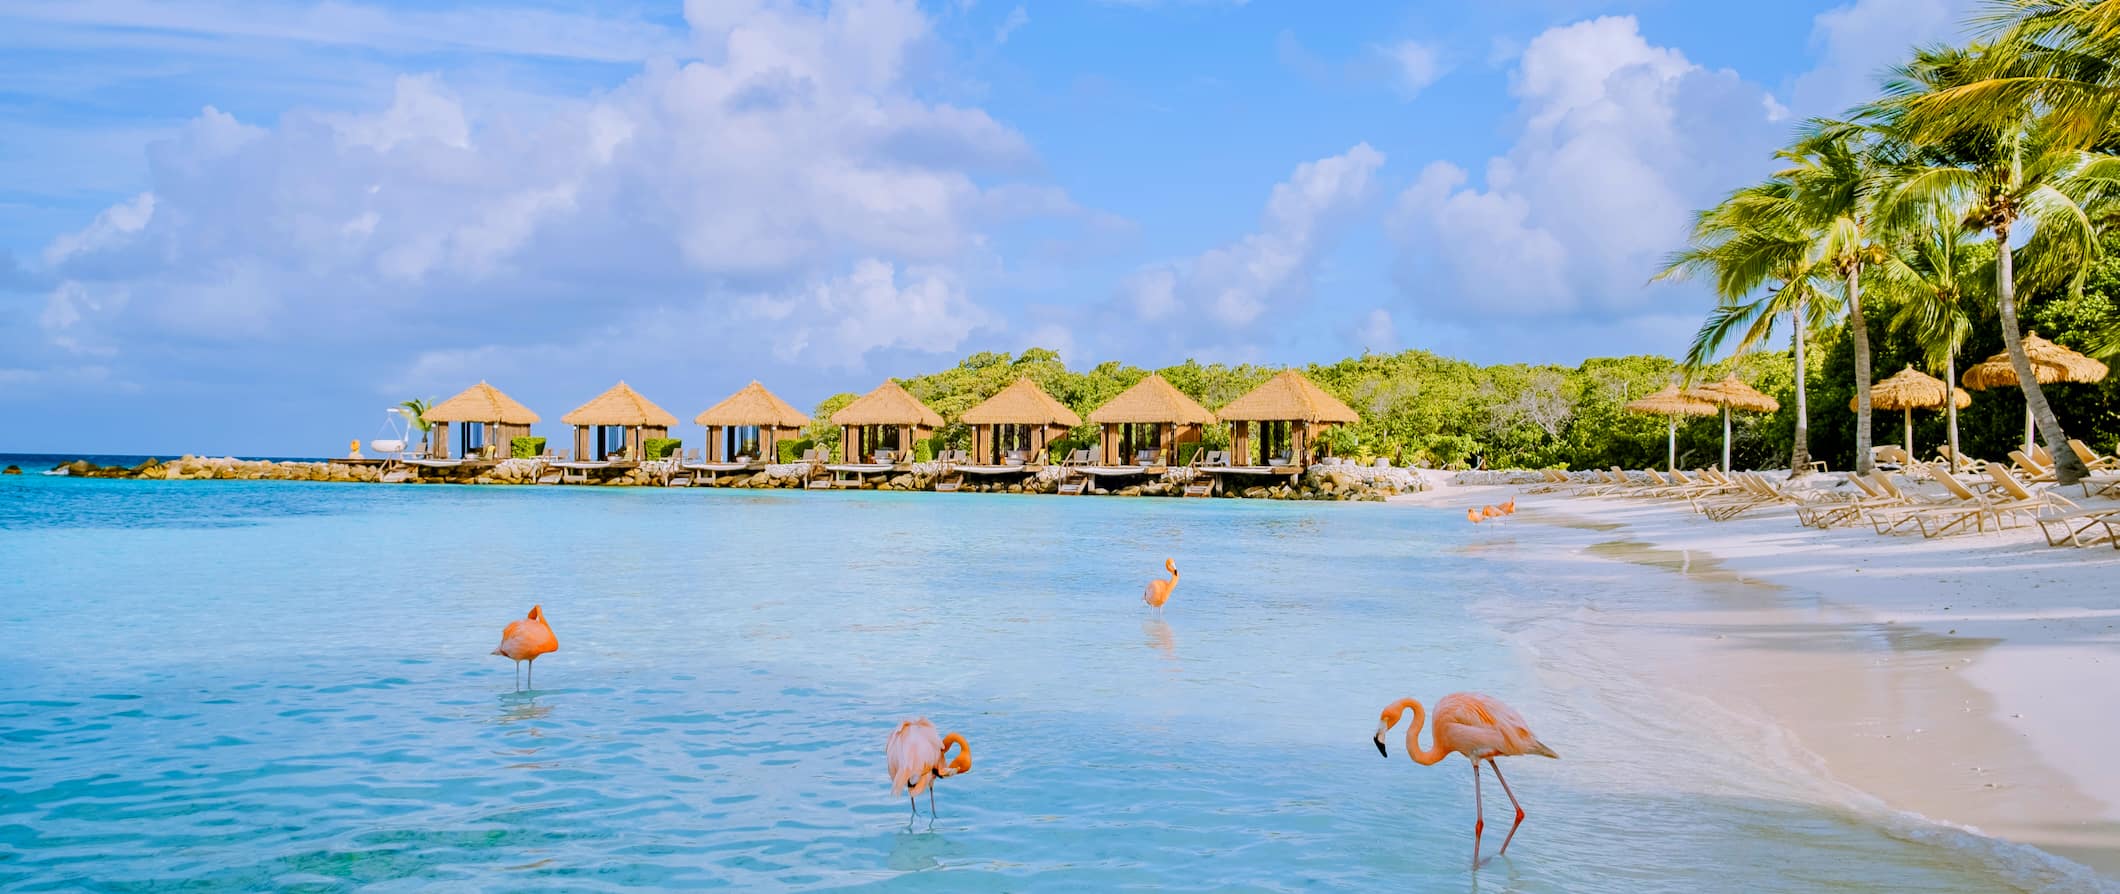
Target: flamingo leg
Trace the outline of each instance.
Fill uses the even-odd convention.
[[[514,671],[514,684],[517,691],[521,691],[522,685],[521,672],[522,664],[519,660],[512,662]]]
[[[935,806],[935,788],[931,782],[929,787],[930,803],[930,811],[931,821],[937,816]]]
[[[1473,765],[1475,773],[1475,788],[1476,818],[1474,830],[1474,852],[1472,864],[1472,868],[1476,871],[1480,864],[1479,858],[1481,837],[1484,825],[1483,810],[1483,797],[1481,791],[1480,764],[1474,760]]]
[[[534,657],[527,663],[526,676],[526,684],[530,689],[534,690]]]
[[[1510,830],[1497,854],[1499,856],[1505,854],[1508,846],[1514,835],[1524,820],[1526,814],[1517,800],[1494,760],[1489,758],[1488,763],[1501,783],[1515,810],[1515,818]]]
[[[909,794],[909,827],[917,816],[917,795],[913,794]]]

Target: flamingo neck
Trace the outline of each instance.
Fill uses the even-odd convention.
[[[1424,766],[1433,765],[1443,760],[1450,753],[1438,747],[1427,750],[1422,749],[1419,743],[1419,736],[1427,718],[1424,706],[1417,699],[1407,698],[1393,705],[1394,712],[1409,708],[1412,713],[1412,719],[1405,737],[1405,748],[1410,758],[1417,763]]]
[[[967,772],[973,767],[967,740],[959,733],[953,732],[946,735],[943,740],[942,754],[938,759],[938,776],[950,776]],[[956,758],[945,760],[952,745],[956,746],[959,750]]]

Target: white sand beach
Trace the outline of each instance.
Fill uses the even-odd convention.
[[[1697,579],[1697,592],[1726,594],[1715,603],[1632,606],[1619,635],[1638,638],[1643,672],[1786,730],[1833,780],[1869,794],[1891,808],[2046,850],[2120,877],[2120,765],[2109,757],[2120,716],[2120,549],[2048,547],[2036,527],[1927,540],[1915,535],[1878,536],[1866,526],[1820,530],[1799,525],[1788,508],[1760,509],[1726,522],[1708,521],[1678,501],[1522,494],[1517,513],[1501,525],[1519,546],[1550,543],[1577,556],[1652,566]],[[1455,509],[1505,501],[1519,487],[1451,485],[1449,476],[1435,474],[1437,489],[1393,502]]]

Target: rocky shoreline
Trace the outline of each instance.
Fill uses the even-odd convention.
[[[287,462],[186,456],[166,462],[152,458],[134,466],[101,466],[83,459],[64,463],[45,473],[87,478],[145,480],[257,480],[364,483],[511,485],[554,483],[559,470],[537,459],[512,459],[489,465],[455,468],[339,461]],[[1336,501],[1376,501],[1427,489],[1416,470],[1336,463],[1312,466],[1292,481],[1282,476],[1238,488],[1225,482],[1214,496],[1229,498]],[[801,489],[807,487],[817,471],[804,463],[770,465],[755,473],[731,474],[696,480],[672,460],[607,473],[593,480],[566,482],[579,486],[691,486],[754,489]],[[941,482],[955,483],[957,493],[1058,494],[1070,471],[1056,466],[1004,480],[957,475],[943,463],[922,463],[864,487],[884,491],[931,491]],[[1207,483],[1211,476],[1192,468],[1176,468],[1146,481],[1132,481],[1115,489],[1088,478],[1082,493],[1128,497],[1183,496],[1188,485]],[[22,474],[19,468],[10,466],[5,474]]]

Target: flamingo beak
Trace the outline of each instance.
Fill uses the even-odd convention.
[[[1373,743],[1381,756],[1388,758],[1388,754],[1387,747],[1380,732],[1376,737],[1373,738]]]

